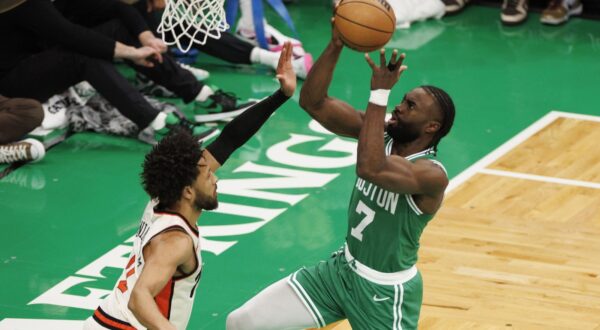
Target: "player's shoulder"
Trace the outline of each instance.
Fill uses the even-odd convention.
[[[418,164],[427,168],[433,171],[443,173],[446,177],[447,175],[447,171],[443,164],[438,160],[434,158],[420,158],[415,160],[414,159],[414,164]]]
[[[158,244],[162,244],[173,245],[179,247],[185,245],[187,245],[192,242],[190,235],[186,232],[184,228],[180,227],[172,227],[158,234],[152,239],[153,243]]]
[[[164,257],[166,256],[170,258],[186,260],[193,251],[193,241],[189,234],[185,232],[186,231],[175,227],[160,233],[153,237],[148,243],[154,254]]]
[[[441,189],[445,189],[449,182],[448,174],[445,168],[442,163],[435,159],[429,158],[422,158],[415,160],[413,164],[419,168],[419,171],[425,179],[428,180],[435,190]]]

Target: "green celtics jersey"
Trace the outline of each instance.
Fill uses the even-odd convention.
[[[348,210],[348,229],[346,239],[350,254],[359,262],[377,271],[389,273],[408,269],[416,263],[420,237],[427,223],[432,219],[434,215],[425,214],[418,208],[412,196],[385,190],[370,182],[358,177],[355,183]],[[443,168],[441,164],[433,159],[434,155],[433,149],[428,149],[405,158],[413,162],[418,159],[425,158],[432,160]],[[385,133],[385,150],[387,156],[391,154],[393,140]]]

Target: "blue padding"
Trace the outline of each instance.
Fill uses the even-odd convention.
[[[264,49],[268,49],[268,45],[265,36],[263,20],[264,18],[264,11],[263,7],[262,0],[252,0],[252,8],[255,34],[256,34],[257,41],[260,47]]]
[[[294,33],[295,37],[298,37],[297,32],[293,23],[292,19],[287,10],[287,9],[283,3],[282,0],[267,0],[267,1],[272,8],[279,14],[279,16],[283,18],[285,22],[292,31]]]
[[[230,29],[232,28],[236,21],[238,12],[239,4],[239,0],[227,0],[226,7],[225,5],[226,13],[226,20],[228,24]]]

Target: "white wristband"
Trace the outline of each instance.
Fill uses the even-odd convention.
[[[369,103],[371,103],[380,106],[387,107],[390,90],[380,89],[376,89],[378,90],[371,90],[369,101]]]

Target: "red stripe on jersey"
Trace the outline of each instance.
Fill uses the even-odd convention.
[[[134,256],[136,255],[132,256],[128,262],[127,266],[124,268],[127,269],[132,265],[135,260],[136,256]]]
[[[126,330],[137,330],[132,326],[126,322],[121,321],[106,314],[102,309],[98,308],[93,315],[94,320],[103,326],[109,329]]]
[[[127,273],[126,276],[126,278],[127,278],[134,274],[135,272],[135,268],[130,269]]]
[[[165,318],[169,319],[170,315],[172,300],[174,292],[174,287],[175,283],[171,278],[165,286],[155,298],[155,301],[161,313]]]

